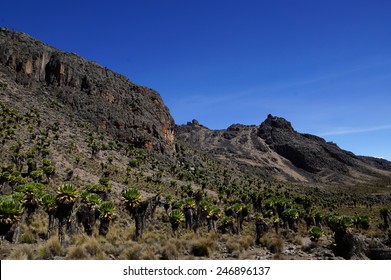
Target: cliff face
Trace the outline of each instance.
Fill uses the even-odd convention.
[[[134,84],[125,77],[95,63],[86,60],[72,53],[63,52],[47,45],[23,33],[14,32],[1,27],[0,32],[0,69],[2,73],[2,78],[14,82],[18,85],[32,92],[43,91],[47,93],[52,97],[57,99],[79,117],[94,124],[98,128],[105,130],[120,140],[125,141],[137,147],[164,152],[174,151],[174,121],[167,108],[164,104],[159,94],[154,90]]]
[[[228,163],[235,163],[245,169],[254,168],[261,170],[268,176],[289,181],[314,182],[335,182],[345,184],[368,182],[382,176],[391,176],[391,163],[385,160],[368,157],[359,157],[350,152],[341,149],[333,143],[327,142],[318,136],[300,133],[294,130],[290,122],[282,118],[269,115],[260,126],[249,126],[236,124],[222,130],[211,130],[201,125],[197,121],[189,122],[188,124],[176,127],[176,134],[178,138],[206,151]]]

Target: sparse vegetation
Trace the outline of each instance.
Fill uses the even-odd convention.
[[[121,119],[115,110],[107,111],[107,120],[99,119],[95,110],[107,109],[99,104],[91,105],[85,115],[72,108],[86,109],[86,104],[73,103],[78,95],[39,93],[47,87],[24,88],[13,80],[0,81],[1,102],[0,107],[0,214],[1,259],[177,259],[198,258],[202,259],[277,258],[318,258],[326,250],[328,259],[340,256],[350,259],[358,249],[355,244],[367,244],[366,249],[391,245],[389,176],[382,175],[364,184],[351,177],[353,184],[345,184],[346,172],[333,182],[327,180],[334,172],[321,178],[310,164],[302,164],[308,172],[313,172],[307,184],[291,178],[303,176],[293,170],[288,179],[278,165],[282,157],[272,151],[258,135],[266,132],[256,127],[235,125],[224,131],[207,130],[195,122],[179,128],[184,130],[171,144],[169,128],[160,121],[170,118],[163,107],[151,110],[161,118],[156,126],[143,118]],[[148,111],[140,107],[143,102],[137,96],[155,96],[148,89],[126,82],[126,95],[133,97],[122,104],[128,112]],[[195,144],[198,134],[192,134],[192,125],[203,132],[214,145],[210,150],[203,150]],[[95,98],[90,83],[83,80],[83,89],[76,94],[87,93]],[[21,105],[12,98],[11,94],[25,98]],[[96,88],[106,94],[105,84]],[[273,156],[266,158],[259,156],[270,152]],[[345,156],[333,149],[337,156]],[[35,95],[26,94],[31,90]]]

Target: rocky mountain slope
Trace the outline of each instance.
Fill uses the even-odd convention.
[[[8,90],[25,91],[24,96],[14,101],[24,101],[31,104],[41,103],[41,105],[47,105],[62,108],[67,114],[92,123],[98,128],[109,133],[114,137],[140,148],[162,151],[174,151],[174,121],[158,93],[151,89],[134,84],[125,77],[95,63],[87,61],[73,53],[66,53],[49,46],[25,34],[12,31],[2,28],[0,32],[0,77],[4,84],[9,86]]]
[[[233,125],[224,130],[211,130],[194,121],[177,127],[157,92],[135,84],[124,77],[74,54],[62,52],[24,34],[0,28],[0,259],[278,259],[390,259],[391,229],[390,205],[391,163],[385,160],[355,156],[318,137],[296,132],[288,121],[271,115],[259,126]]]
[[[370,181],[385,176],[391,176],[391,163],[385,160],[368,157],[359,157],[350,152],[340,149],[336,144],[328,142],[321,138],[310,134],[302,134],[294,130],[290,122],[282,118],[268,115],[266,120],[259,126],[248,126],[237,124],[231,126],[223,130],[211,130],[201,125],[195,120],[184,125],[176,127],[176,136],[180,139],[210,153],[226,162],[234,162],[245,169],[249,167],[264,170],[264,174],[273,176],[277,179],[282,179],[287,181],[308,182],[315,182],[351,184]]]

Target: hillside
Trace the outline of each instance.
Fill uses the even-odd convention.
[[[84,59],[72,53],[65,53],[47,45],[23,33],[18,33],[5,29],[0,29],[0,67],[2,78],[9,86],[9,90],[25,91],[23,101],[32,105],[50,107],[55,109],[60,108],[70,116],[87,121],[116,138],[140,148],[161,151],[167,150],[172,151],[174,147],[174,121],[158,93],[148,88],[136,85],[123,76],[113,72],[106,68]]]
[[[288,121],[271,115],[259,126],[232,125],[225,130],[211,130],[194,121],[178,127],[157,91],[133,83],[123,76],[74,54],[60,51],[25,34],[0,28],[0,203],[0,259],[342,259],[391,259],[390,194],[391,163],[384,160],[353,155],[318,137],[297,132]]]
[[[186,124],[176,127],[176,137],[204,151],[212,154],[223,161],[235,163],[245,169],[249,167],[263,170],[265,175],[274,177],[276,179],[290,182],[347,184],[370,183],[380,178],[391,176],[391,163],[385,160],[368,157],[360,157],[341,149],[334,143],[327,142],[323,139],[314,135],[304,134],[295,131],[290,122],[282,118],[269,115],[263,123],[258,126],[249,126],[236,124],[222,130],[211,130],[201,125],[195,120]]]

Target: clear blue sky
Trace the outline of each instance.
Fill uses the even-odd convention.
[[[225,128],[233,123],[260,124],[269,113],[289,119],[297,131],[319,135],[357,154],[391,158],[391,1],[362,0],[298,0],[218,1],[190,0],[174,1],[166,0],[90,1],[39,1],[2,1],[0,15],[0,25],[19,31],[23,31],[60,49],[73,52],[127,76],[131,81],[153,88],[160,93],[177,123],[181,124],[194,119],[211,128]]]

